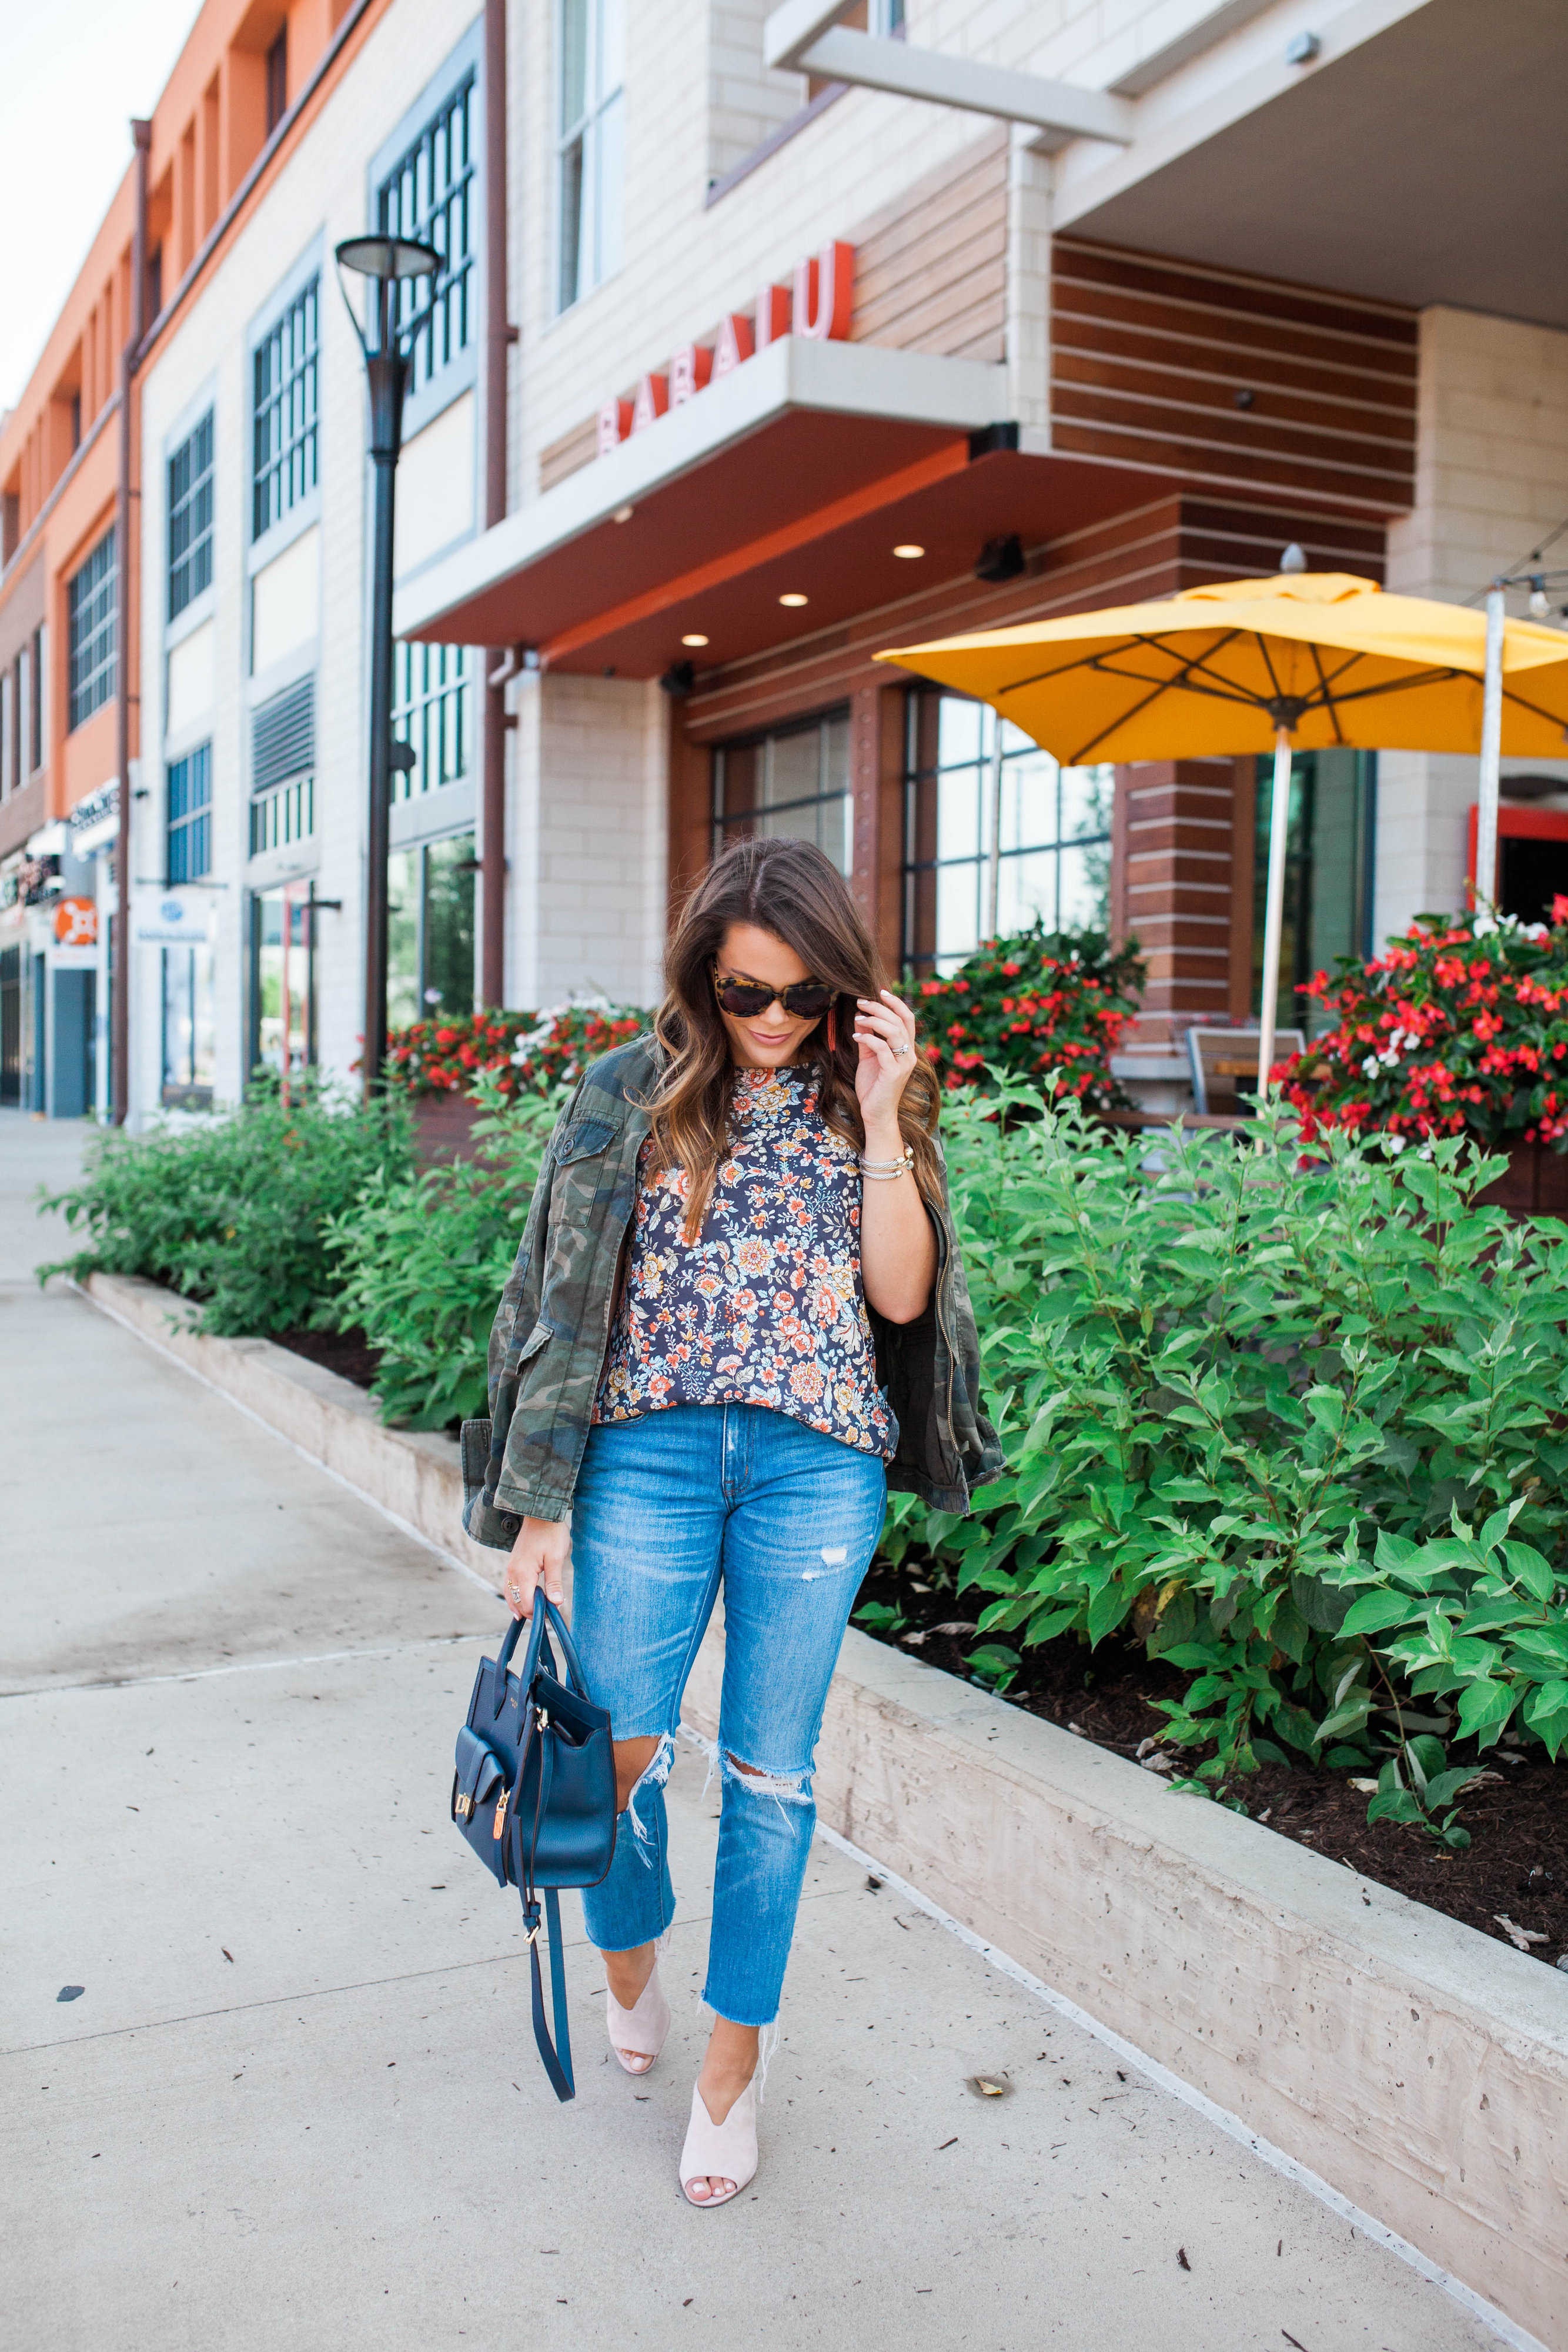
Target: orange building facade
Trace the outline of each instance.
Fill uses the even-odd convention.
[[[145,373],[135,354],[212,267],[278,173],[310,116],[382,10],[382,0],[207,0],[148,124],[127,126],[128,169],[17,404],[0,423],[0,1103],[61,1116],[125,1108],[125,1083],[116,1081],[117,1038],[123,1056],[126,1006],[117,1006],[122,890],[117,854],[122,801],[140,786],[140,413]]]

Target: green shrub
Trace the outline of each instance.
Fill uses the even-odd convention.
[[[213,1333],[260,1335],[297,1328],[330,1328],[339,1322],[340,1276],[325,1244],[329,1222],[347,1210],[372,1176],[402,1177],[412,1169],[406,1114],[392,1101],[367,1106],[319,1093],[286,1107],[274,1091],[231,1113],[135,1137],[112,1132],[95,1139],[82,1181],[47,1202],[88,1238],[89,1245],[39,1273],[67,1272],[79,1280],[95,1272],[142,1276],[204,1303],[201,1328]]]
[[[1038,920],[1031,929],[982,945],[955,973],[906,982],[915,1008],[921,1049],[949,1092],[973,1086],[988,1091],[1002,1073],[1029,1079],[1036,1088],[1077,1097],[1098,1108],[1132,1107],[1112,1075],[1109,1061],[1141,999],[1146,971],[1136,940],[1116,948],[1099,931],[1047,933]]]
[[[478,1156],[412,1178],[378,1171],[332,1223],[329,1234],[345,1322],[358,1322],[382,1354],[376,1391],[383,1418],[420,1428],[437,1428],[486,1412],[486,1356],[491,1323],[519,1242],[539,1163],[564,1093],[522,1096],[508,1106],[492,1076],[476,1089],[487,1113],[475,1127]]]
[[[1213,1131],[1119,1137],[1092,1127],[1076,1104],[1030,1118],[1039,1100],[1010,1082],[997,1096],[957,1100],[945,1118],[953,1190],[993,1397],[1014,1466],[967,1520],[895,1497],[883,1549],[896,1561],[916,1548],[956,1583],[989,1595],[977,1631],[1029,1646],[1072,1630],[1095,1644],[1124,1629],[1194,1677],[1182,1703],[1165,1702],[1171,1742],[1209,1755],[1197,1774],[1216,1788],[1290,1754],[1382,1771],[1379,1809],[1465,1837],[1439,1814],[1469,1774],[1444,1774],[1441,1740],[1472,1734],[1485,1749],[1508,1727],[1556,1757],[1568,1738],[1568,1607],[1565,1603],[1568,1237],[1555,1225],[1520,1226],[1473,1201],[1499,1167],[1452,1138],[1395,1159],[1375,1142],[1327,1134],[1305,1155],[1295,1115],[1276,1106],[1242,1147]],[[993,1641],[984,1663],[995,1681],[1019,1655]]]

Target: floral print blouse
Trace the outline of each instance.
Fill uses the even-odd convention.
[[[644,1144],[627,1278],[598,1394],[594,1420],[614,1423],[680,1404],[736,1402],[772,1407],[852,1447],[891,1459],[898,1434],[877,1385],[873,1344],[864,1302],[859,1245],[862,1186],[856,1154],[819,1116],[813,1072],[789,1068],[737,1072],[730,1125],[732,1150],[720,1164],[697,1241],[688,1247],[682,1236],[687,1190],[684,1170],[651,1170],[652,1138]]]

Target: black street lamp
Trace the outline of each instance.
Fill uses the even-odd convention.
[[[369,280],[368,334],[348,304],[365,360],[370,398],[370,454],[375,467],[372,586],[364,1037],[362,1064],[367,1100],[381,1087],[387,1046],[388,915],[391,776],[394,761],[392,737],[393,540],[395,471],[400,452],[402,415],[409,367],[403,341],[424,322],[425,311],[400,323],[400,282],[424,277],[435,279],[444,265],[434,248],[393,236],[371,235],[347,239],[336,247],[337,265]]]

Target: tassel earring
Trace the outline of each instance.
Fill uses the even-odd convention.
[[[826,1040],[830,1059],[836,1052],[836,1007],[831,1007],[826,1016]]]

